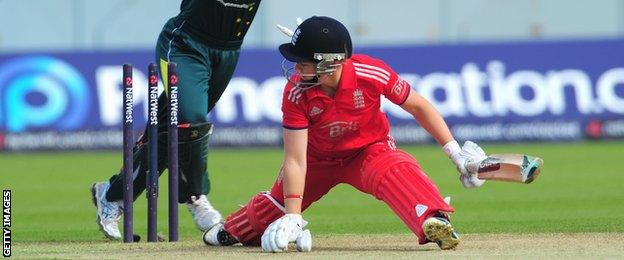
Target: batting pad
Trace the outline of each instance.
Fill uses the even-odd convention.
[[[284,208],[267,192],[256,194],[248,203],[248,204],[229,216],[226,221],[224,227],[227,232],[234,237],[245,246],[259,246],[261,242],[261,237],[265,230],[271,223],[284,215]]]
[[[455,210],[444,201],[434,183],[427,177],[413,157],[408,154],[401,151],[391,150],[366,159],[362,168],[363,181],[368,190],[378,199],[383,201],[395,212],[414,234],[418,235],[419,243],[423,244],[428,242],[422,230],[422,224],[426,218],[440,211],[451,212]]]

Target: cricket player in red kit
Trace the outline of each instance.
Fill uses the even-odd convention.
[[[436,186],[427,176],[412,156],[398,149],[389,133],[389,123],[380,106],[382,96],[412,114],[419,124],[430,133],[457,167],[464,187],[477,187],[484,184],[464,167],[467,161],[484,159],[485,153],[475,144],[467,141],[462,149],[454,139],[443,119],[430,103],[411,89],[410,85],[382,61],[365,55],[352,54],[352,45],[348,30],[339,22],[331,18],[314,16],[302,22],[293,33],[291,43],[282,44],[279,49],[286,60],[295,63],[294,69],[284,69],[288,80],[282,102],[285,158],[278,177],[270,192],[258,193],[245,206],[229,216],[224,224],[217,224],[203,235],[207,245],[231,245],[239,242],[245,245],[261,245],[265,252],[278,252],[286,250],[289,242],[295,242],[299,251],[311,251],[311,231],[303,229],[306,223],[301,216],[302,212],[340,183],[345,183],[386,203],[418,238],[420,244],[435,242],[443,249],[454,249],[460,241],[447,217],[454,210],[441,196]]]

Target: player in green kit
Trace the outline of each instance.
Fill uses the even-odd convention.
[[[183,0],[178,15],[168,20],[157,41],[156,56],[162,75],[167,75],[167,62],[175,62],[177,66],[179,94],[179,170],[180,174],[179,195],[179,203],[185,203],[201,231],[207,230],[222,219],[220,213],[212,207],[206,196],[211,189],[207,169],[208,141],[213,127],[207,120],[207,116],[219,99],[230,81],[237,64],[242,43],[259,7],[260,0]],[[123,205],[122,198],[122,173],[111,176],[110,181],[95,183],[91,189],[93,200],[97,209],[97,223],[106,237],[116,240],[121,239],[118,222],[122,214]],[[147,170],[147,135],[142,135],[134,149],[134,200],[145,190]],[[159,147],[166,147],[167,109],[166,96],[164,92],[159,98]],[[167,166],[167,149],[159,149],[158,161],[159,175]],[[163,79],[166,90],[168,83]]]

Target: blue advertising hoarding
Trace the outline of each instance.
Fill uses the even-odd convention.
[[[624,52],[624,40],[602,40],[596,41],[535,42],[486,44],[357,48],[354,52],[370,55],[384,60],[419,93],[429,100],[442,114],[458,139],[480,141],[568,141],[586,138],[624,138]],[[139,134],[145,123],[147,107],[147,64],[154,61],[153,51],[124,52],[24,53],[0,56],[0,150],[11,151],[61,149],[104,149],[120,147],[122,114],[121,65],[129,62],[135,65],[135,129]],[[281,56],[274,49],[244,49],[236,72],[226,91],[209,118],[216,126],[211,145],[236,146],[279,145],[281,141],[281,94],[286,81],[281,75]],[[405,111],[386,101],[382,107],[393,125],[393,134],[399,143],[415,143],[432,142],[430,138]]]

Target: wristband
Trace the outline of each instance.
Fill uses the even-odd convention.
[[[458,153],[461,151],[461,148],[456,140],[452,140],[444,145],[442,148],[444,152],[447,156],[451,157],[451,155]]]
[[[302,195],[294,194],[288,194],[290,195],[286,195],[285,194],[284,199],[303,199],[303,196]]]

